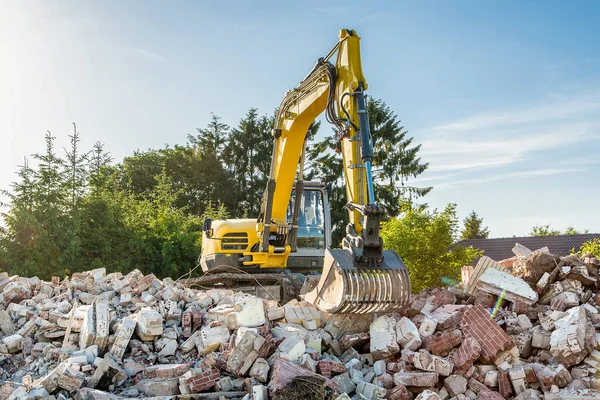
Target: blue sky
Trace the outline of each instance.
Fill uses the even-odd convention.
[[[600,52],[597,40],[600,34],[600,3],[592,1],[442,1],[410,2],[308,1],[298,2],[264,1],[27,1],[2,0],[0,8],[0,188],[7,188],[24,156],[43,149],[43,136],[47,129],[57,136],[58,146],[67,145],[72,121],[76,121],[86,147],[100,140],[117,160],[137,150],[185,142],[186,135],[207,124],[212,111],[234,126],[250,107],[257,107],[261,113],[270,113],[279,103],[286,90],[296,85],[312,66],[335,43],[339,27],[354,28],[362,38],[363,66],[370,94],[389,103],[422,148],[422,158],[431,164],[429,170],[411,184],[435,186],[424,201],[437,208],[456,201],[461,217],[476,209],[490,228],[492,236],[525,235],[534,224],[548,224],[561,230],[568,226],[600,232],[600,214],[597,210],[600,138]]]

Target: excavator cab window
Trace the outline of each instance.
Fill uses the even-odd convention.
[[[306,187],[303,194],[298,223],[298,227],[297,244],[299,248],[325,249],[325,227],[324,216],[323,197],[320,190],[311,190]],[[288,220],[291,221],[295,202],[295,193],[293,193],[288,207],[287,216]]]

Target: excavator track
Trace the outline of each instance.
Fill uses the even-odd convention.
[[[281,286],[281,296],[275,300],[286,302],[298,297],[304,280],[296,274],[283,273],[283,271],[280,273],[218,273],[208,274],[201,277],[197,277],[179,280],[183,285],[190,288],[209,289],[219,288],[226,289],[237,289],[249,285],[261,287],[276,285]]]
[[[203,288],[222,287],[229,288],[234,287],[241,283],[246,283],[250,282],[264,284],[279,284],[283,278],[283,274],[274,273],[254,274],[251,275],[246,273],[219,273],[215,274],[209,274],[199,277],[184,279],[180,281],[185,287],[198,287]]]

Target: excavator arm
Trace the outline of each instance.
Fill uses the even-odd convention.
[[[367,84],[362,72],[360,53],[360,39],[354,31],[343,29],[339,35],[339,42],[327,55],[319,60],[311,72],[295,89],[287,92],[278,110],[273,131],[274,140],[270,174],[257,223],[258,243],[256,248],[245,254],[244,265],[258,265],[262,268],[285,267],[289,254],[295,251],[299,210],[303,189],[303,176],[306,136],[309,126],[325,110],[327,120],[335,126],[341,148],[350,222],[347,227],[342,250],[326,250],[322,279],[305,298],[327,312],[351,312],[358,313],[395,310],[407,303],[410,297],[410,283],[406,269],[399,256],[393,251],[383,249],[383,242],[379,234],[380,219],[384,214],[384,209],[375,202],[371,166],[373,151],[368,119],[365,94]],[[287,222],[286,212],[293,189],[296,197],[292,220]]]

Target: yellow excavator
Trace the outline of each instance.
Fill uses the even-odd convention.
[[[367,86],[362,70],[360,54],[360,39],[354,30],[342,29],[339,33],[339,41],[325,57],[319,59],[314,67],[296,88],[287,92],[278,110],[272,132],[274,139],[269,178],[262,199],[260,214],[257,219],[205,220],[203,230],[203,240],[200,264],[208,279],[214,281],[241,280],[251,272],[253,278],[275,279],[283,271],[305,272],[322,268],[320,280],[313,279],[303,298],[322,310],[331,313],[367,313],[396,311],[409,301],[411,292],[410,280],[405,265],[395,251],[383,249],[383,241],[379,234],[380,222],[386,210],[376,203],[371,168],[373,148],[369,127],[365,93]],[[341,249],[331,249],[331,215],[329,206],[327,185],[320,182],[305,182],[303,178],[307,132],[310,125],[323,112],[338,134],[342,156],[349,220]]]

